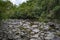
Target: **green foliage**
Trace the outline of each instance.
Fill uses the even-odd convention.
[[[21,4],[18,8],[19,8],[19,11],[20,17],[24,18],[32,18],[37,19],[41,21],[49,21],[50,18],[51,20],[55,18],[56,13],[55,13],[60,7],[59,8],[60,4],[59,6],[60,2],[59,4],[60,1],[58,0],[59,1],[55,0],[28,0],[30,1],[26,1],[28,2],[26,3]],[[21,16],[21,14],[22,14],[22,15]],[[59,15],[59,14],[58,13],[58,15]],[[22,16],[23,16],[24,17],[22,17]],[[57,18],[58,18],[58,17],[57,16]]]
[[[60,19],[60,6],[56,6],[56,8],[55,6],[53,10],[55,15],[54,16],[55,19]]]
[[[16,7],[14,6],[13,5],[10,1],[5,1],[1,0],[0,3],[0,19],[8,19],[10,15],[11,16],[14,12]]]
[[[60,17],[60,0],[30,0],[25,3],[19,5],[18,7],[14,5],[13,7],[13,4],[9,1],[3,1],[1,0],[0,3],[0,14],[1,12],[0,18],[2,19],[11,18],[16,19],[14,18],[18,19],[22,18],[20,19],[37,19],[41,21],[50,21],[54,19],[58,19],[59,21]]]

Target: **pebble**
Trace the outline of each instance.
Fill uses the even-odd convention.
[[[3,29],[2,30],[4,29],[4,31],[2,32],[1,36],[2,35],[2,37],[0,37],[0,38],[2,38],[4,34],[7,33],[6,36],[9,36],[5,38],[13,38],[17,40],[19,40],[19,38],[20,38],[20,40],[27,40],[29,36],[30,40],[42,40],[40,39],[41,36],[43,38],[44,37],[46,40],[50,40],[50,39],[53,39],[54,40],[53,38],[56,36],[54,35],[55,32],[54,33],[52,33],[53,31],[51,32],[48,30],[49,29],[49,26],[50,24],[55,24],[50,22],[46,24],[46,23],[40,23],[40,22],[32,22],[32,23],[35,23],[30,26],[31,23],[31,21],[30,22],[25,20],[18,20],[17,19],[16,20],[14,19],[13,21],[12,19],[6,20],[3,25],[6,25],[2,27]],[[23,29],[21,31],[19,27],[23,27]],[[27,30],[23,30],[25,27]],[[43,30],[40,30],[39,28],[42,28]],[[56,30],[56,32],[59,32],[59,30]],[[21,36],[20,35],[22,35],[22,38],[20,38]],[[47,30],[46,32],[44,30]],[[28,34],[28,32],[30,33]],[[23,37],[25,35],[25,37]],[[5,33],[2,33],[5,32]],[[44,35],[45,35],[45,38]],[[39,26],[39,25],[41,25]],[[46,33],[46,35],[45,34]],[[4,40],[4,38],[3,39]],[[8,24],[8,25],[7,25]],[[58,25],[57,25],[58,26]],[[57,28],[57,27],[56,27]],[[59,27],[58,27],[59,28]],[[27,38],[27,39],[26,38]]]

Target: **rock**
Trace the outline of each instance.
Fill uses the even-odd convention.
[[[44,38],[47,39],[49,40],[54,38],[54,34],[50,32],[46,32],[48,33],[46,37]]]
[[[20,36],[19,35],[15,35],[14,38],[17,39],[15,38],[20,38]]]
[[[29,40],[38,40],[33,38],[31,39]]]
[[[23,24],[22,28],[23,27],[25,28],[29,28],[31,27],[27,24]]]
[[[35,32],[31,32],[32,36]]]
[[[39,25],[39,22],[34,22],[34,25]]]
[[[47,25],[43,27],[45,28],[43,29],[48,30],[49,29],[49,25]]]
[[[42,36],[46,34],[42,33],[41,33]]]
[[[5,38],[1,39],[4,40],[8,40]]]
[[[31,37],[33,37],[38,38],[39,36],[39,34],[36,34]]]
[[[60,40],[60,37],[56,36],[51,40]]]
[[[30,25],[30,22],[26,22],[26,24]]]
[[[38,27],[38,25],[33,25],[30,27],[34,28]]]
[[[19,26],[20,24],[20,26],[24,24],[21,22],[20,22]]]
[[[12,28],[14,26],[11,25],[7,26]]]
[[[0,31],[0,39],[1,39],[5,40],[4,39],[8,40],[8,37],[10,39],[17,40],[42,40],[46,39],[47,40],[52,40],[50,39],[55,40],[55,38],[54,38],[56,35],[53,35],[57,33],[59,34],[60,31],[59,27],[60,29],[60,25],[56,25],[58,24],[55,25],[56,24],[51,22],[46,23],[35,21],[25,20],[19,19],[21,20],[15,19],[10,19],[5,21],[3,20],[4,23],[1,24],[3,24],[1,28],[0,29],[3,29],[1,30]],[[49,26],[55,26],[54,28],[56,29],[50,29],[48,28],[53,28]],[[59,40],[60,38],[56,38],[56,40]],[[58,28],[59,30],[57,30]],[[57,36],[58,36],[59,35],[57,35]],[[41,39],[41,38],[42,38],[43,39]],[[53,24],[53,25],[52,25],[52,24]]]
[[[38,28],[44,28],[44,26],[42,25]]]
[[[37,29],[33,29],[32,31],[35,32],[39,32],[41,30]]]

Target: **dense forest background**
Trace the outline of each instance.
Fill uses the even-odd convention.
[[[6,1],[0,0],[0,19],[36,19],[40,21],[41,22],[46,22],[51,21],[58,22],[59,24],[60,20],[60,0],[30,0],[25,3],[21,4],[18,6],[14,5],[9,1],[8,0]]]

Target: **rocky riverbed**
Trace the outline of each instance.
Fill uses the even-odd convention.
[[[18,19],[20,20],[16,19],[9,19],[7,20],[2,20],[2,25],[0,29],[0,40],[60,40],[60,24],[58,24],[51,22],[45,23],[37,21],[31,21],[27,19],[28,20]]]

